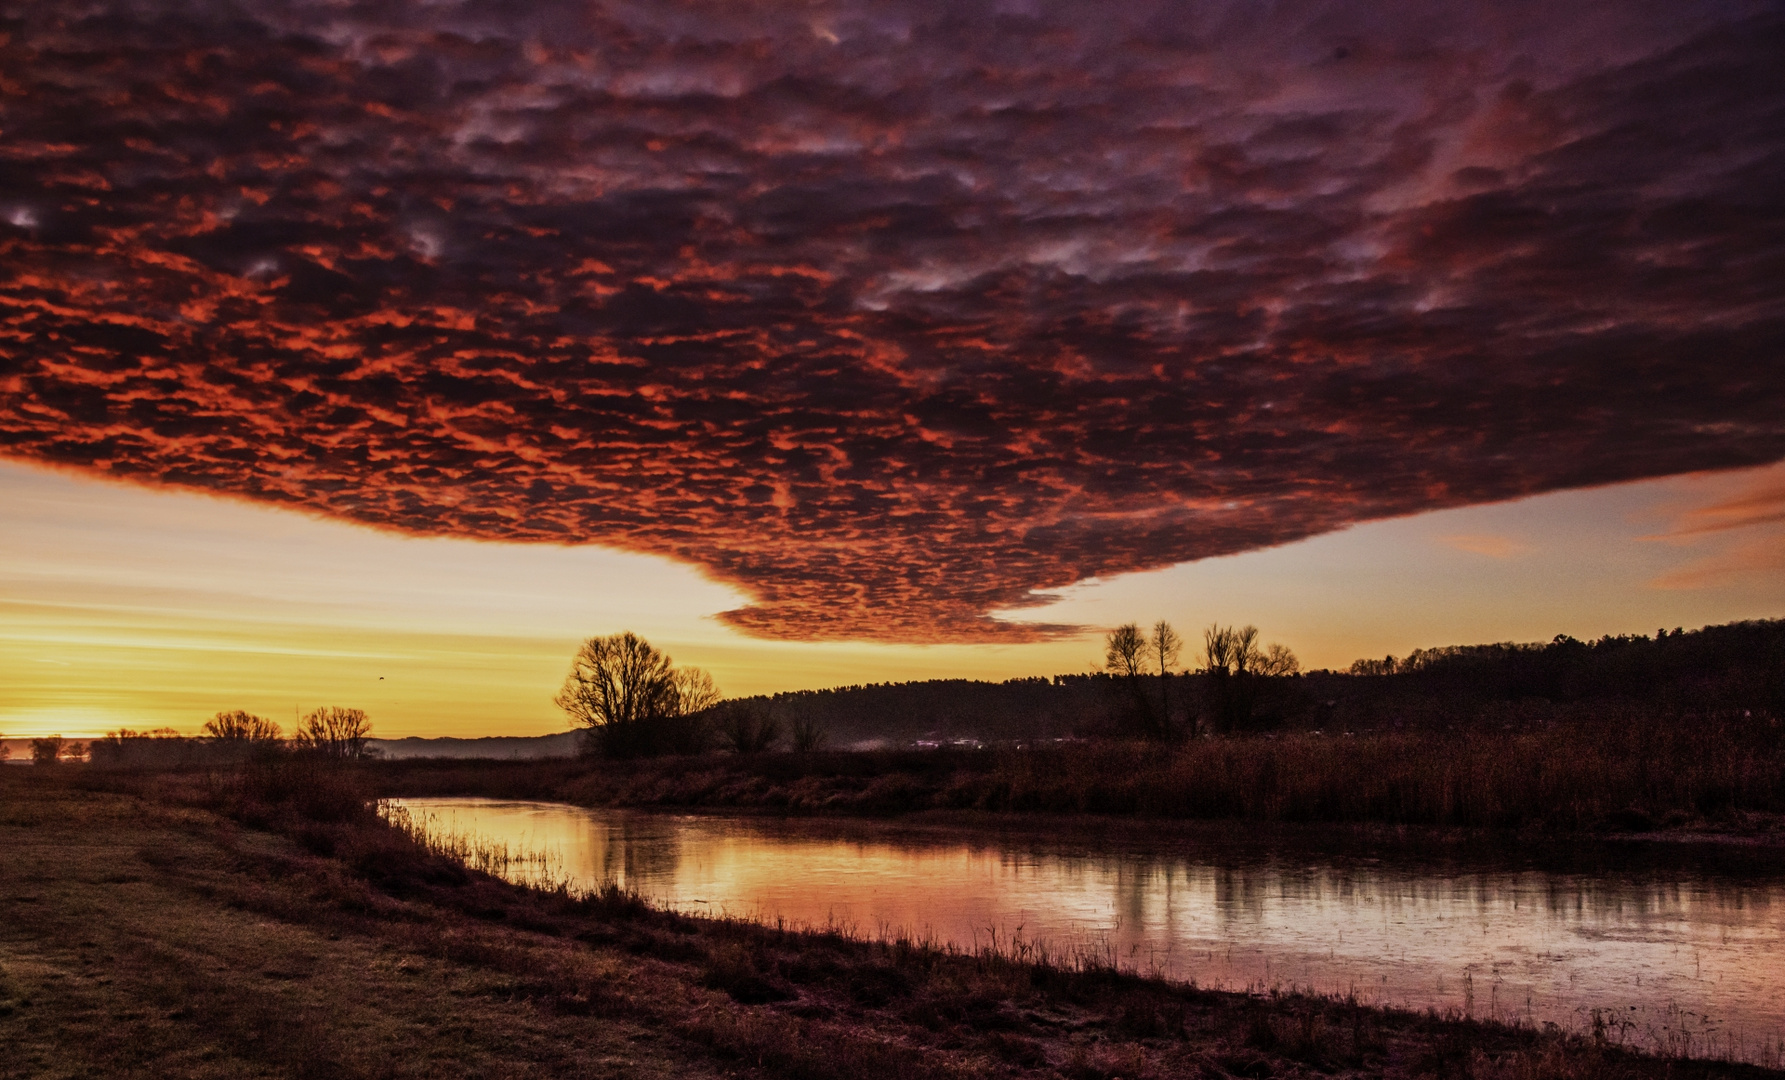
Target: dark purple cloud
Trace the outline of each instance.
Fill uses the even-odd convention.
[[[729,620],[757,635],[935,640],[1023,634],[984,616],[1075,580],[1275,544],[1384,515],[1785,456],[1785,13],[1777,3],[761,3],[0,3],[0,453],[289,504],[405,531],[619,546],[689,559],[758,598]]]

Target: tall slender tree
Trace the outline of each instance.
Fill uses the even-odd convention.
[[[1126,623],[1110,631],[1106,638],[1105,670],[1120,680],[1125,703],[1121,705],[1119,725],[1134,734],[1151,735],[1154,726],[1151,715],[1151,707],[1142,685],[1142,679],[1148,665],[1149,643],[1145,633],[1136,623]]]
[[[1149,646],[1151,659],[1157,664],[1160,680],[1160,708],[1156,734],[1163,736],[1169,735],[1171,726],[1170,691],[1170,681],[1172,669],[1178,662],[1183,640],[1166,620],[1161,619],[1155,624]]]

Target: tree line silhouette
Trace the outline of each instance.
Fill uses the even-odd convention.
[[[1300,670],[1293,653],[1281,645],[1262,646],[1256,627],[1211,627],[1203,634],[1202,667],[1192,673],[1178,669],[1184,640],[1162,619],[1147,633],[1131,622],[1107,635],[1103,671],[1087,676],[1019,679],[1000,684],[955,680],[790,692],[726,700],[703,669],[676,666],[670,657],[631,632],[587,639],[579,648],[555,702],[587,735],[587,751],[614,759],[699,753],[719,747],[748,755],[784,746],[799,753],[821,749],[841,730],[863,742],[952,738],[967,740],[1102,734],[1168,740],[1203,731],[1223,733],[1248,730],[1269,698],[1269,683]],[[1197,675],[1209,686],[1182,685]]]
[[[276,722],[241,709],[221,711],[205,722],[198,737],[187,737],[168,727],[141,731],[121,728],[83,745],[56,736],[32,740],[33,762],[42,765],[84,760],[105,768],[177,768],[265,759],[282,754],[297,754],[330,761],[348,761],[366,757],[372,726],[367,714],[360,709],[328,706],[305,713],[288,739]]]
[[[634,635],[616,635],[606,647],[649,651],[658,659],[635,668],[647,708],[611,713],[626,719],[611,733],[601,710],[566,711],[590,732],[590,751],[624,757],[728,749],[747,754],[779,747],[805,751],[829,743],[853,747],[1109,738],[1169,742],[1202,736],[1239,736],[1288,729],[1482,729],[1556,722],[1591,704],[1643,710],[1735,710],[1785,718],[1785,621],[1757,621],[1644,635],[1612,635],[1588,642],[1561,635],[1545,643],[1506,643],[1421,649],[1404,658],[1359,661],[1343,671],[1303,671],[1291,649],[1264,641],[1256,627],[1212,625],[1203,630],[1192,662],[1179,663],[1189,644],[1163,619],[1148,630],[1129,622],[1107,632],[1101,664],[1092,672],[991,682],[954,679],[835,687],[722,700],[703,672],[694,698],[670,692],[679,677],[671,661]],[[595,666],[579,661],[559,698],[561,706],[593,692]]]

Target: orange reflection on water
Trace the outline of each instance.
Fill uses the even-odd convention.
[[[847,838],[753,819],[659,815],[470,799],[396,800],[440,829],[549,856],[510,874],[520,880],[566,882],[586,888],[611,880],[678,910],[836,928],[871,937],[902,935],[968,947],[1018,939],[1043,944],[1056,955],[1086,952],[1205,986],[1307,988],[1389,1005],[1450,1008],[1481,1016],[1585,1028],[1597,1009],[1631,1043],[1676,1046],[1688,1036],[1693,1050],[1758,1059],[1777,1055],[1785,1029],[1785,878],[1755,881],[1681,872],[1598,874],[1344,862],[1306,855],[1258,859],[1173,846],[1090,854],[1042,845],[901,837],[855,827]]]

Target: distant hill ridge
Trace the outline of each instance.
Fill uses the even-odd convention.
[[[370,739],[367,748],[385,759],[397,760],[415,758],[540,759],[576,756],[580,732],[568,731],[537,737],[497,736],[470,738],[439,737],[435,738],[410,737],[399,739]]]

